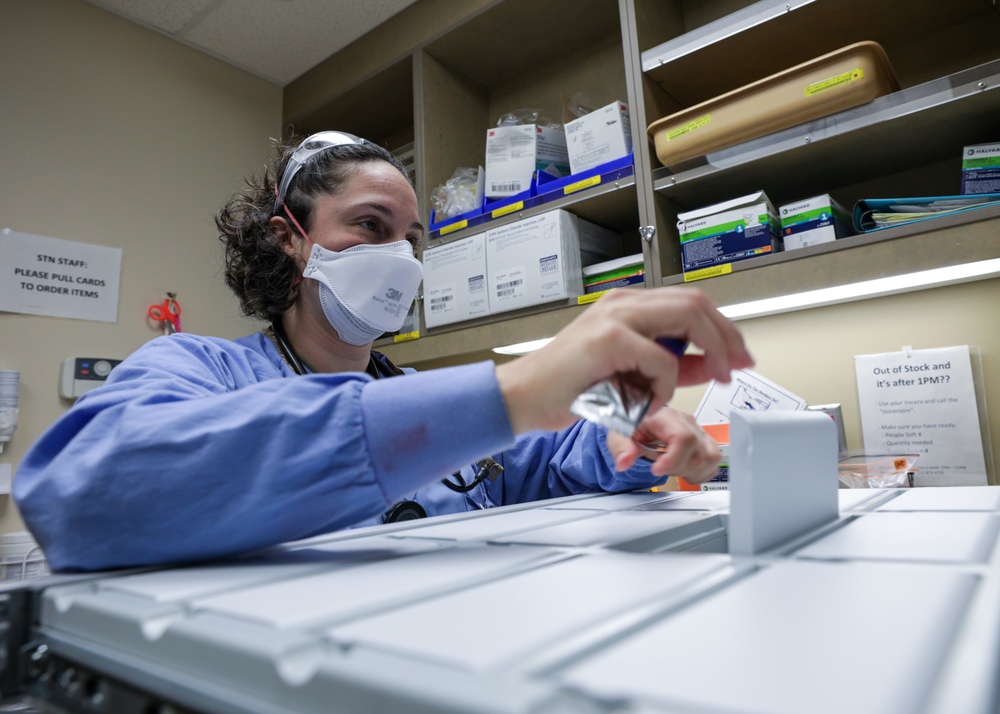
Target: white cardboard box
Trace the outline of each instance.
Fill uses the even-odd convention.
[[[575,174],[628,155],[632,150],[632,139],[629,113],[626,103],[616,101],[568,123],[565,126],[566,143],[571,173]]]
[[[480,234],[425,250],[422,257],[424,266],[424,323],[429,328],[458,322],[489,314],[489,301],[487,296],[485,234]]]
[[[779,208],[782,229],[781,233],[785,250],[792,250],[818,244],[830,242],[850,235],[850,219],[843,207],[826,194],[784,205]]]
[[[490,313],[498,313],[581,295],[583,291],[578,218],[569,212],[559,209],[488,230],[486,234],[486,248]]]
[[[543,170],[557,177],[566,175],[570,171],[566,148],[566,136],[563,128],[529,124],[491,128],[487,131],[485,173],[485,189],[487,198],[500,198],[517,194],[529,189],[534,171]]]

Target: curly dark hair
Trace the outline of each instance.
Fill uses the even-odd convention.
[[[274,238],[269,226],[270,219],[275,216],[276,187],[292,155],[306,137],[292,137],[275,142],[275,156],[262,175],[246,177],[244,189],[229,200],[214,218],[225,251],[225,282],[239,299],[241,311],[244,315],[272,322],[290,308],[297,298],[299,270],[294,261]],[[308,232],[312,227],[314,202],[319,195],[338,193],[356,166],[373,161],[387,161],[410,180],[405,167],[387,150],[370,142],[358,145],[345,145],[332,147],[314,155],[301,167],[288,188],[285,205]]]

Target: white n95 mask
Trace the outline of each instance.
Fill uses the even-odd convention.
[[[302,277],[318,280],[320,302],[326,318],[345,342],[357,346],[368,344],[384,333],[396,331],[402,326],[423,276],[422,264],[412,256],[412,248],[406,240],[380,245],[360,244],[339,252],[330,251],[314,243]]]

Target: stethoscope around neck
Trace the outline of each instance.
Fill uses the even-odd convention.
[[[503,473],[503,466],[489,456],[474,463],[476,472],[472,481],[467,483],[459,471],[452,473],[454,481],[449,478],[442,479],[442,483],[450,489],[460,493],[468,493],[487,480],[493,481]],[[296,375],[309,374],[308,370],[291,345],[284,330],[282,322],[280,318],[271,322],[271,328],[283,358]],[[370,352],[366,372],[376,380],[405,374],[392,364],[384,364]],[[395,513],[401,504],[397,504],[389,513]],[[422,511],[418,504],[412,504]]]

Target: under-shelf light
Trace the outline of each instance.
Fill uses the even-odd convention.
[[[929,288],[989,278],[1000,275],[1000,259],[986,260],[865,281],[725,306],[720,308],[720,312],[733,320],[738,320],[834,304],[839,304],[867,298],[897,294]]]
[[[541,339],[513,344],[501,347],[495,347],[492,351],[499,354],[510,355],[521,355],[542,348],[555,338],[550,337]]]
[[[990,278],[1000,275],[1000,258],[998,258],[865,281],[720,307],[720,312],[732,320],[737,320],[854,301],[867,298],[897,294],[929,288]],[[494,348],[495,353],[510,355],[520,355],[539,349],[549,343],[553,337]]]

